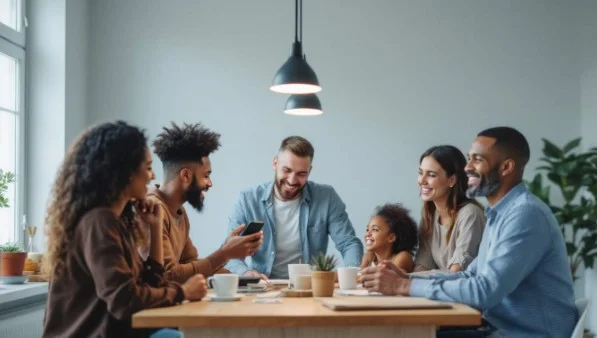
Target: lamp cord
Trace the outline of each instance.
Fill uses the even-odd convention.
[[[295,0],[295,42],[296,42],[300,41],[298,39],[298,0]]]
[[[298,0],[300,1],[300,40],[302,44],[303,38],[303,12],[302,8],[303,2],[302,0]]]

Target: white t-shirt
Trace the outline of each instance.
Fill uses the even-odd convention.
[[[275,220],[274,229],[275,227],[275,244],[276,250],[270,278],[277,279],[288,279],[288,264],[298,263],[302,255],[299,227],[300,201],[300,197],[290,201],[281,201],[273,197],[274,216]]]

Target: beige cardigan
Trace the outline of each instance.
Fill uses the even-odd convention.
[[[439,212],[436,211],[434,218],[433,230],[431,235],[425,239],[420,239],[420,245],[415,260],[415,271],[421,271],[437,269],[447,272],[452,264],[460,264],[464,270],[472,262],[477,255],[486,221],[486,218],[483,210],[475,204],[471,203],[461,208],[458,212],[453,228],[450,240],[446,243],[445,236],[445,232],[441,230],[443,226],[439,224]]]

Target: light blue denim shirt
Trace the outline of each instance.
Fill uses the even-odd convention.
[[[312,257],[321,252],[326,253],[328,246],[328,234],[332,238],[338,250],[342,255],[344,266],[360,266],[363,253],[363,244],[358,238],[345,210],[345,205],[336,192],[331,186],[307,181],[301,195],[299,223],[302,257],[302,262],[311,262]],[[263,243],[256,253],[247,261],[239,259],[230,260],[226,265],[227,270],[240,275],[251,269],[270,276],[276,253],[275,242],[275,219],[273,213],[273,181],[255,187],[241,193],[235,205],[229,221],[229,232],[241,224],[247,224],[254,220],[262,220],[264,224],[263,230],[264,236]]]
[[[486,209],[487,223],[482,239],[478,256],[468,268],[463,272],[433,276],[429,279],[413,278],[410,290],[411,295],[446,301],[463,303],[482,310],[485,318],[498,329],[500,334],[507,337],[570,337],[578,317],[574,297],[571,273],[563,237],[557,222],[549,207],[529,192],[527,188],[521,183],[508,192],[494,207]]]

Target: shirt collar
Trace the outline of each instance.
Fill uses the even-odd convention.
[[[487,206],[485,210],[487,216],[493,213],[501,213],[507,210],[510,206],[511,202],[518,198],[522,194],[528,190],[524,182],[520,182],[506,193],[507,194],[495,204],[494,207]]]

